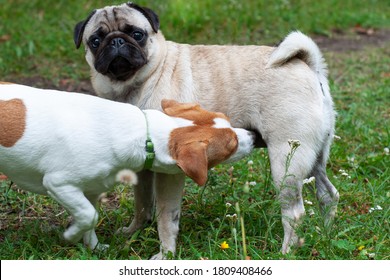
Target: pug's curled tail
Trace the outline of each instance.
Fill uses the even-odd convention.
[[[303,61],[314,71],[321,76],[326,79],[327,75],[327,67],[321,52],[319,48],[315,42],[310,38],[304,34],[299,31],[294,31],[289,34],[279,45],[273,52],[270,57],[267,68],[271,68],[281,66],[287,63],[291,60],[295,58],[301,59]]]

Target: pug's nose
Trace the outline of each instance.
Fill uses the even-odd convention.
[[[110,43],[113,48],[119,48],[123,45],[125,44],[125,40],[122,38],[115,38],[113,39],[112,39]]]

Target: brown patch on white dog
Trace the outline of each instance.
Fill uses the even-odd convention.
[[[238,141],[237,136],[233,130],[229,128],[217,128],[213,127],[217,118],[228,120],[228,117],[222,113],[217,113],[204,110],[197,103],[180,103],[173,100],[168,100],[164,99],[162,103],[163,112],[172,117],[178,117],[193,121],[194,126],[184,127],[175,129],[171,132],[169,144],[170,153],[177,162],[178,166],[192,179],[199,185],[204,185],[207,180],[207,173],[209,169],[229,158],[238,148]]]
[[[6,147],[10,147],[14,146],[19,139],[23,136],[25,130],[26,124],[26,108],[22,100],[18,99],[11,99],[13,100],[4,101],[0,100],[0,145]]]
[[[214,119],[217,118],[226,119],[224,120],[230,121],[228,117],[224,114],[219,112],[213,112],[202,109],[199,104],[195,103],[180,103],[174,100],[168,99],[163,99],[161,104],[163,109],[164,113],[170,116],[182,118],[193,121],[195,125],[215,125]]]
[[[186,127],[175,129],[171,132],[169,144],[170,155],[177,161],[177,165],[192,179],[199,185],[202,186],[207,182],[207,170],[228,159],[238,148],[238,140],[236,135],[233,130],[229,128],[198,127],[194,127]]]

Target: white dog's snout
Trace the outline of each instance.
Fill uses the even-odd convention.
[[[256,134],[252,131],[247,130],[238,128],[236,128],[235,131],[237,135],[239,143],[239,148],[253,149],[256,139]]]
[[[234,130],[237,136],[238,140],[238,147],[236,151],[225,163],[230,163],[236,161],[237,161],[250,154],[253,149],[255,144],[256,136],[254,132],[245,130],[246,129],[235,128]]]
[[[253,143],[254,144],[256,140],[256,133],[252,131],[247,131],[249,135],[250,136]]]

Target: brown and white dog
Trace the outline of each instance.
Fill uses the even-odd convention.
[[[40,194],[49,195],[67,209],[74,218],[74,222],[64,233],[64,238],[71,242],[78,242],[83,236],[85,245],[94,250],[99,244],[94,229],[98,219],[98,214],[95,208],[99,195],[114,185],[117,173],[123,169],[130,169],[137,172],[144,168],[146,157],[145,144],[148,137],[154,145],[155,157],[150,169],[154,172],[173,174],[182,174],[182,170],[198,184],[203,185],[207,179],[207,170],[219,163],[238,160],[251,152],[254,142],[254,134],[243,129],[232,128],[226,116],[221,113],[213,113],[202,109],[196,104],[184,104],[169,100],[162,100],[162,107],[165,113],[155,110],[141,110],[133,105],[115,102],[88,95],[50,90],[45,90],[20,85],[0,83],[0,171],[4,173],[21,188]],[[161,189],[158,203],[159,213],[164,213],[163,209],[176,195],[168,189]],[[162,215],[158,215],[158,228],[172,218]]]

